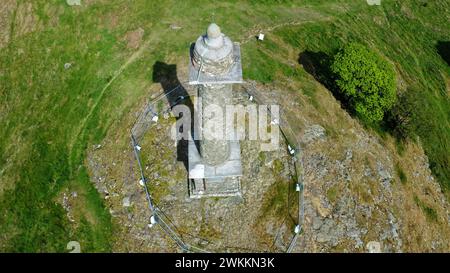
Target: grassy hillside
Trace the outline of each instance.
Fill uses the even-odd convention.
[[[274,40],[279,39],[297,49],[300,54],[308,53],[311,59],[318,58],[310,62],[331,58],[342,45],[351,41],[356,41],[364,44],[384,56],[395,65],[397,71],[399,84],[399,93],[410,92],[414,98],[416,115],[413,121],[415,125],[415,133],[419,136],[429,158],[431,169],[447,193],[450,188],[450,106],[448,83],[450,68],[443,58],[439,53],[438,46],[439,42],[450,40],[450,31],[448,27],[450,4],[446,1],[435,1],[431,3],[402,1],[383,1],[383,6],[369,9],[362,7],[359,12],[351,12],[347,15],[328,22],[312,23],[298,27],[286,27],[276,31]],[[300,80],[304,78],[305,71],[297,71],[289,66],[288,62],[273,62],[270,58],[272,52],[279,51],[279,44],[259,44],[257,56],[252,59],[252,63],[246,71],[249,77],[265,82],[273,81],[277,71],[281,70],[284,75],[290,75]],[[313,99],[314,91],[307,91]]]
[[[0,251],[64,251],[67,243],[73,240],[80,241],[83,251],[110,251],[113,239],[114,224],[98,193],[90,181],[85,165],[86,149],[101,142],[105,135],[138,103],[146,98],[148,87],[153,84],[152,67],[157,60],[172,63],[186,62],[189,45],[205,28],[213,18],[233,40],[243,42],[244,77],[264,82],[277,80],[280,74],[300,80],[307,76],[307,72],[292,65],[298,61],[298,54],[306,50],[330,54],[343,43],[354,40],[364,43],[386,56],[394,63],[406,89],[420,97],[418,108],[418,133],[430,159],[432,169],[442,184],[450,189],[449,159],[450,115],[448,92],[445,86],[450,74],[449,67],[436,52],[436,42],[450,40],[448,1],[436,0],[426,6],[416,1],[384,1],[381,7],[370,7],[363,1],[230,1],[214,5],[211,1],[155,1],[135,0],[132,5],[127,1],[85,1],[81,7],[69,7],[62,1],[22,1],[6,0],[11,8],[6,16],[9,41],[0,51],[0,216]],[[61,204],[62,192],[78,192],[75,208],[75,224],[69,221]],[[144,30],[142,41],[135,47],[130,47],[127,34],[139,28]],[[253,36],[260,30],[269,33],[267,42],[257,44]],[[314,85],[302,90],[314,100]],[[180,25],[182,30],[171,30],[170,24]],[[270,53],[277,51],[276,57],[285,54],[287,59],[276,58]],[[73,65],[67,69],[63,68],[66,62]]]

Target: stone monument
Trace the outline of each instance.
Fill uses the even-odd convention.
[[[204,110],[211,106],[219,106],[224,112],[227,105],[233,105],[232,84],[237,83],[242,83],[242,70],[239,44],[232,42],[229,37],[225,36],[217,25],[213,23],[208,27],[206,35],[200,36],[191,49],[189,71],[189,84],[198,86],[198,102],[194,114],[201,125],[194,127],[194,135],[202,136],[197,145],[194,141],[190,141],[188,146],[189,184],[190,198],[232,196],[240,195],[240,178],[242,172],[239,140],[232,140],[225,138],[225,132],[231,132],[234,128],[226,128],[225,111],[223,115],[223,138],[210,138],[214,133],[205,125],[213,121],[214,116]]]

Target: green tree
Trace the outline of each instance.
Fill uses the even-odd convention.
[[[377,54],[369,50],[363,45],[356,43],[350,43],[340,50],[335,56],[331,68],[336,77],[336,83],[352,110],[363,120],[370,123],[375,123],[382,120],[385,112],[392,108],[396,101],[396,89],[395,74],[392,65]]]
[[[416,110],[419,104],[419,101],[417,97],[417,93],[412,90],[408,90],[400,95],[396,104],[387,115],[386,122],[387,120],[387,124],[395,136],[399,139],[403,139],[412,138],[416,129],[416,123],[413,121],[417,119]]]

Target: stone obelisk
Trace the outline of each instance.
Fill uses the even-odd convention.
[[[193,130],[198,130],[195,135],[200,135],[199,150],[192,140],[189,144],[189,177],[190,197],[195,198],[213,196],[225,196],[240,195],[240,182],[239,178],[242,174],[240,155],[240,146],[238,140],[230,140],[225,137],[227,132],[225,117],[225,110],[227,105],[232,105],[233,101],[232,87],[233,83],[242,83],[242,70],[240,58],[240,48],[238,44],[231,41],[229,37],[224,35],[216,24],[211,24],[208,28],[206,34],[199,37],[191,51],[189,73],[189,83],[198,86],[198,93],[199,103],[195,114],[201,121],[199,127]],[[214,131],[211,125],[217,120],[217,112],[211,113],[211,106],[217,106],[217,109],[222,111],[223,122],[216,125]],[[217,125],[223,130],[217,135]]]

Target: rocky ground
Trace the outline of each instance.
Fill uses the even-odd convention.
[[[270,98],[270,102],[279,103],[294,138],[300,140],[304,165],[305,199],[304,205],[305,213],[303,231],[294,249],[295,252],[361,252],[448,251],[449,223],[448,205],[438,183],[431,176],[426,156],[417,144],[408,144],[402,155],[398,153],[392,139],[383,139],[368,131],[341,109],[339,104],[323,87],[319,87],[317,97],[325,107],[318,108],[307,102],[308,98],[298,93],[290,92],[297,86],[276,84],[263,86],[255,83],[246,83],[247,88],[256,88],[262,99]],[[210,251],[273,251],[282,252],[286,250],[296,224],[296,197],[292,194],[295,184],[292,178],[293,166],[284,143],[276,152],[260,152],[258,142],[242,141],[241,145],[244,174],[242,181],[242,197],[214,198],[195,200],[188,198],[186,167],[177,157],[176,143],[169,137],[173,119],[168,114],[153,125],[142,140],[144,168],[152,194],[158,207],[167,215],[185,242]],[[158,226],[148,227],[150,215],[143,189],[138,183],[139,177],[129,139],[115,135],[110,137],[102,144],[92,148],[87,162],[90,167],[92,180],[106,200],[117,228],[116,233],[115,251],[150,252],[164,252],[181,251],[174,242],[164,234]],[[247,95],[237,87],[235,94],[243,103]]]
[[[149,180],[149,187],[156,204],[172,223],[185,242],[210,251],[284,251],[293,235],[294,220],[297,210],[293,192],[295,185],[292,179],[294,173],[291,156],[289,155],[285,144],[281,143],[276,151],[261,152],[259,141],[242,141],[241,145],[244,176],[241,181],[242,197],[192,199],[188,197],[187,172],[184,164],[177,157],[176,142],[169,138],[174,120],[170,115],[164,115],[159,121],[153,124],[141,140],[143,165],[144,171]],[[88,162],[93,174],[93,180],[111,208],[111,213],[126,236],[123,241],[118,242],[118,251],[178,251],[177,246],[156,226],[150,228],[148,224],[150,215],[143,188],[138,182],[137,164],[130,148],[119,157],[118,162],[111,162],[106,154],[112,152],[109,147],[115,145],[110,143],[94,147]],[[248,103],[246,94],[240,91],[237,100]],[[112,169],[123,168],[116,173],[124,173],[121,178],[115,178]]]

